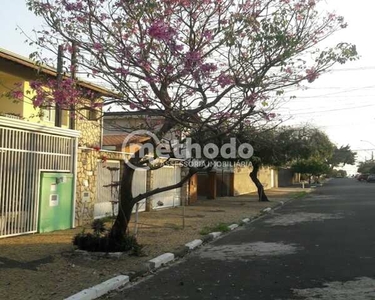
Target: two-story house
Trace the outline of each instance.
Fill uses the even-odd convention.
[[[80,109],[79,117],[72,117],[68,111],[61,111],[61,124],[55,125],[56,111],[53,107],[35,108],[30,98],[33,93],[30,83],[34,80],[40,78],[56,78],[57,74],[55,69],[45,66],[36,65],[33,61],[6,50],[0,49],[0,237],[69,228],[92,219],[96,192],[95,188],[97,183],[95,176],[97,162],[100,158],[100,154],[92,148],[100,149],[102,142],[102,125],[101,110],[85,109]],[[79,81],[77,85],[95,95],[90,101],[100,101],[101,97],[112,95],[109,91],[88,82]],[[16,90],[17,98],[8,97],[14,95]]]

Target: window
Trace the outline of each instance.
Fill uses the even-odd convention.
[[[41,109],[41,120],[47,122],[55,122],[55,110],[54,106],[48,106],[50,107],[45,107]]]

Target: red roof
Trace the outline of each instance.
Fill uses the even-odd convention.
[[[103,145],[106,146],[122,146],[123,143],[125,139],[129,134],[124,133],[126,134],[110,135],[104,135],[103,138]],[[133,143],[141,143],[150,139],[150,137],[148,136],[132,136],[129,141]]]

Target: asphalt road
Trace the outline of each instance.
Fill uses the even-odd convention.
[[[252,299],[256,300],[267,299],[292,299],[349,300],[375,299],[375,183],[358,182],[353,179],[334,179],[304,199],[296,200],[267,216],[231,233],[191,254],[173,266],[166,268],[122,291],[112,295],[110,299]]]

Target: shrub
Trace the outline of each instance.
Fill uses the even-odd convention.
[[[73,239],[73,245],[77,246],[77,248],[81,250],[85,250],[91,252],[120,252],[133,251],[136,253],[140,253],[141,245],[140,246],[134,236],[125,236],[120,240],[114,238],[107,233],[103,235],[98,235],[90,233],[78,233]]]
[[[133,251],[133,255],[142,255],[142,246],[138,244],[137,240],[134,236],[126,235],[120,239],[112,237],[109,233],[105,228],[103,220],[94,220],[92,224],[93,233],[87,233],[83,231],[74,236],[73,241],[73,245],[79,249],[91,252],[122,252]]]
[[[97,219],[93,221],[91,227],[93,230],[94,234],[99,235],[105,232],[106,228],[105,227],[105,222],[101,219]]]

